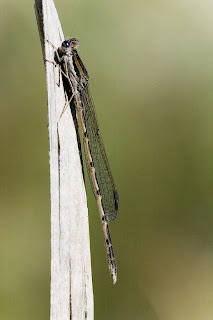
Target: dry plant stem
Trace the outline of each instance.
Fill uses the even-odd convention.
[[[64,109],[66,102],[62,82],[60,80],[60,86],[57,85],[59,78],[58,68],[48,61],[54,61],[54,48],[46,41],[48,40],[57,47],[59,47],[64,38],[61,26],[55,6],[52,0],[35,0],[35,9],[38,26],[46,69],[46,75],[48,98],[49,145],[50,165],[50,185],[51,207],[51,299],[50,320],[81,320],[85,319],[90,320],[94,320],[94,310],[91,266],[90,247],[87,204],[84,184],[74,124],[69,108]]]

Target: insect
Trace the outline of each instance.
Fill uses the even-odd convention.
[[[74,117],[74,122],[76,119],[75,111],[77,113],[77,117],[83,134],[83,141],[86,161],[86,165],[93,192],[96,199],[101,220],[107,256],[109,270],[115,284],[117,280],[117,267],[112,244],[108,223],[116,218],[118,213],[118,208],[119,198],[112,175],[102,138],[101,137],[97,119],[91,95],[89,89],[89,75],[77,51],[80,42],[75,38],[72,39],[63,41],[60,48],[55,53],[55,59],[60,66],[63,77],[65,90],[69,98],[71,110]],[[75,113],[73,111],[72,104],[74,104]],[[80,145],[80,140],[78,137],[78,142]]]

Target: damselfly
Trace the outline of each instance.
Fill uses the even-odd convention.
[[[77,117],[83,132],[83,138],[87,169],[90,181],[97,203],[102,224],[109,269],[114,283],[117,281],[117,268],[109,230],[108,221],[112,221],[117,217],[118,211],[118,205],[119,199],[110,168],[103,142],[100,133],[96,115],[89,89],[88,83],[89,77],[86,69],[78,54],[77,49],[79,45],[79,41],[74,38],[64,41],[59,49],[55,53],[56,59],[60,66],[65,82],[69,84],[64,86],[71,103],[74,102],[75,109],[77,113]]]

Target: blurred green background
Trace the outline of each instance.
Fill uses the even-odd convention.
[[[90,74],[90,85],[98,116],[101,130],[120,197],[120,213],[118,219],[110,225],[118,266],[118,282],[114,287],[108,273],[101,227],[95,202],[88,183],[88,202],[90,217],[91,247],[95,304],[95,319],[128,320],[196,320],[213,318],[213,120],[213,1],[119,0],[115,1],[57,0],[56,4],[65,35],[79,38],[80,44],[79,52]],[[1,193],[0,210],[1,214],[0,233],[0,319],[5,320],[49,319],[50,249],[50,222],[47,105],[45,75],[40,44],[32,1],[0,0],[0,79]]]

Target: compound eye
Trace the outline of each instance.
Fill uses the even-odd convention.
[[[66,48],[70,47],[70,42],[67,40],[65,40],[62,44],[62,46]]]
[[[72,48],[77,49],[79,47],[79,43],[78,39],[74,38],[73,38],[71,39],[70,40],[70,41]]]

